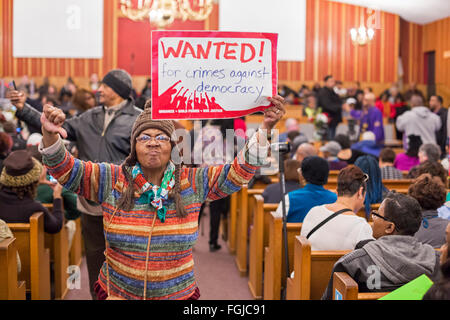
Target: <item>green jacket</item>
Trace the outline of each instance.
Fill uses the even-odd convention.
[[[67,220],[74,220],[78,218],[81,214],[81,212],[77,210],[77,196],[75,193],[71,192],[66,189],[63,189],[62,194],[63,203],[64,209],[64,215]],[[36,200],[42,203],[53,203],[53,189],[49,186],[41,183],[38,187]]]

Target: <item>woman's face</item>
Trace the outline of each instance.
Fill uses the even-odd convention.
[[[171,151],[172,147],[170,141],[170,137],[168,137],[166,133],[158,129],[147,129],[142,132],[137,138],[136,145],[136,149],[137,159],[143,169],[165,169],[171,157]],[[140,137],[141,138],[146,136],[151,138],[147,141],[140,141]],[[163,138],[169,138],[168,142]]]

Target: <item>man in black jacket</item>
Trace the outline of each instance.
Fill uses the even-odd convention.
[[[332,75],[327,75],[324,79],[324,87],[321,88],[318,93],[318,106],[321,107],[323,112],[328,114],[331,119],[328,125],[328,140],[332,140],[334,138],[338,124],[343,120],[341,115],[342,111],[342,102],[340,97],[334,92],[335,81]]]
[[[75,142],[78,150],[78,158],[85,161],[104,162],[119,164],[127,157],[130,152],[131,127],[142,110],[136,108],[130,95],[132,91],[132,77],[124,70],[113,70],[106,74],[98,90],[100,105],[85,112],[78,116],[66,120],[63,127],[67,134],[67,140]],[[101,207],[79,196],[77,206],[80,211],[84,213],[81,217],[83,236],[85,247],[91,294],[95,300],[96,296],[93,290],[93,286],[98,277],[99,271],[104,261],[104,253],[105,247],[103,231],[103,219]],[[40,127],[40,121],[41,113],[24,102],[26,98],[23,92],[13,91],[10,95],[10,99],[17,109],[16,117],[30,125]]]

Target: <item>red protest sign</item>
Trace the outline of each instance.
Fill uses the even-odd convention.
[[[205,31],[152,31],[152,119],[194,119],[233,118],[242,116],[266,109],[271,103],[266,99],[277,94],[277,34],[267,33],[227,32]]]

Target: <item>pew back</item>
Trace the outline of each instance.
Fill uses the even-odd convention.
[[[249,270],[249,278],[248,285],[254,299],[262,299],[263,265],[263,258],[264,248],[267,244],[268,238],[267,232],[268,224],[268,215],[277,208],[278,204],[264,204],[264,200],[262,196],[258,194],[256,194],[249,198],[253,203],[252,207],[253,209],[252,224],[250,227],[249,254],[249,262],[248,266]]]
[[[16,238],[11,238],[5,239],[0,242],[0,300],[26,300],[26,285],[24,281],[18,281],[17,258]]]
[[[248,235],[250,222],[252,218],[253,214],[253,209],[255,205],[255,200],[251,197],[254,195],[259,195],[263,193],[264,189],[248,189],[248,185],[244,185],[241,190],[240,197],[240,203],[238,204],[240,208],[237,215],[236,245],[236,256],[235,261],[241,276],[247,275],[248,268]]]
[[[408,179],[390,180],[384,179],[386,180],[382,180],[383,185],[389,190],[394,190],[398,192],[398,193],[407,194],[408,189],[410,185],[411,185],[413,180],[412,179]],[[333,191],[337,190],[337,177],[329,177],[329,178],[326,185],[323,185],[325,189]]]
[[[401,190],[406,189],[406,191],[413,182],[413,180],[411,179],[399,179],[397,180],[383,179],[382,182],[385,187],[389,190]]]
[[[239,209],[238,206],[241,191],[240,191],[233,193],[230,197],[230,209],[229,213],[227,217],[227,244],[229,251],[231,254],[235,254],[236,248],[236,239],[237,213]]]
[[[345,272],[335,272],[333,275],[333,300],[376,300],[388,294],[390,292],[379,292],[359,293],[358,284]]]
[[[18,250],[21,259],[22,269],[18,279],[26,282],[27,291],[31,291],[31,300],[50,300],[50,254],[49,250],[45,248],[44,233],[44,216],[42,212],[31,215],[29,223],[12,223],[8,225],[15,237]]]
[[[275,212],[271,212],[269,219],[269,236],[268,247],[265,248],[264,263],[264,300],[279,300],[283,283],[286,276],[284,241],[282,226],[282,218],[277,216]],[[293,268],[293,245],[295,236],[300,235],[302,223],[286,223],[287,234],[289,267],[291,272]]]
[[[68,291],[67,284],[68,273],[67,272],[69,265],[69,254],[68,233],[66,228],[64,224],[59,232],[55,234],[51,234],[45,233],[45,247],[50,250],[50,260],[53,264],[54,289],[55,299],[64,299],[64,298]],[[53,204],[41,204],[47,208],[49,212],[53,212]]]
[[[311,246],[309,241],[303,236],[296,236],[294,248],[294,277],[288,279],[287,286],[287,292],[286,296],[288,300],[319,300],[327,287],[334,264],[344,255],[351,251],[311,251]]]

